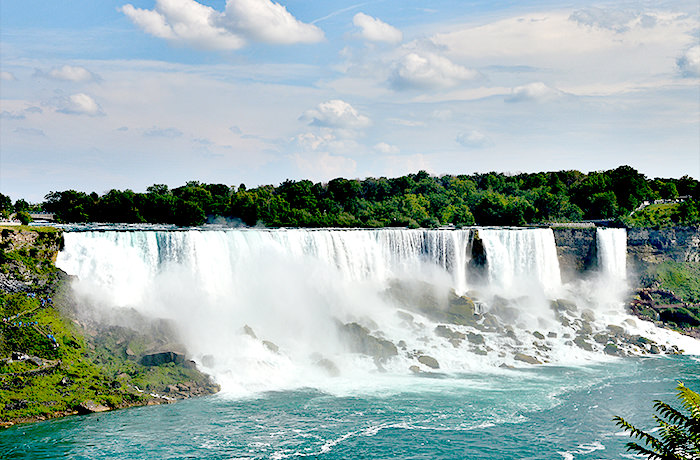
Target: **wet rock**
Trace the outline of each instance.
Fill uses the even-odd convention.
[[[482,356],[484,356],[488,355],[488,351],[479,347],[476,347],[471,350],[474,354]]]
[[[581,321],[583,322],[579,322],[578,327],[579,325],[579,333],[583,335],[589,335],[593,333],[593,331],[592,327],[590,323],[585,321]]]
[[[262,343],[266,348],[274,353],[278,353],[279,352],[279,348],[277,345],[270,341],[264,340]]]
[[[660,354],[661,352],[661,351],[657,345],[651,344],[649,350],[650,353],[653,354]]]
[[[534,333],[533,331],[533,336],[537,338],[537,339],[544,340],[545,338],[545,336],[541,333],[537,331],[535,331]]]
[[[622,326],[612,325],[612,324],[607,326],[607,328],[611,335],[618,336],[623,336],[625,333],[624,328],[620,327]]]
[[[257,337],[255,333],[252,328],[248,325],[246,323],[243,328],[243,333],[255,339],[257,339]]]
[[[483,335],[469,332],[467,335],[467,338],[470,343],[477,344],[484,344],[485,342]]]
[[[548,332],[547,337],[550,338],[557,338],[557,336],[558,336],[556,332]]]
[[[620,350],[617,345],[616,345],[612,343],[608,343],[604,348],[603,352],[609,355],[619,356],[621,354]]]
[[[602,344],[607,343],[609,339],[609,337],[607,334],[599,333],[600,334],[596,334],[593,338],[595,342]]]
[[[499,368],[512,369],[514,369],[514,367],[505,363],[503,363],[499,365]]]
[[[530,364],[542,364],[538,359],[529,355],[522,353],[517,353],[514,357],[515,360],[523,362]]]
[[[460,341],[465,339],[467,337],[461,332],[455,331],[448,327],[443,325],[438,325],[435,329],[435,333],[437,336],[449,339],[454,339]]]
[[[595,320],[595,315],[593,311],[589,309],[585,309],[581,314],[581,317],[584,321],[589,322],[594,322]]]
[[[87,400],[82,402],[78,405],[76,409],[79,414],[84,414],[105,412],[110,410],[110,408],[104,405],[98,404],[91,400]]]
[[[397,346],[403,350],[406,350],[407,346],[406,342],[404,340],[400,340],[397,344]]]
[[[570,301],[563,299],[558,299],[553,301],[549,304],[553,309],[559,312],[576,312],[577,308],[576,304]]]
[[[587,351],[593,351],[593,347],[590,343],[586,341],[585,337],[581,335],[578,335],[573,341],[574,344]]]
[[[423,364],[433,369],[439,369],[439,365],[438,361],[434,358],[430,356],[426,355],[422,355],[418,357],[418,361],[422,364]]]
[[[322,358],[315,363],[315,365],[325,370],[328,375],[332,377],[336,377],[340,376],[340,371],[336,364],[331,360],[326,358]]]
[[[412,373],[417,374],[421,373],[422,372],[419,366],[415,365],[413,365],[409,367],[409,369]]]
[[[391,342],[387,340],[378,338],[370,335],[369,330],[356,323],[349,323],[347,324],[337,323],[337,325],[340,335],[344,342],[352,351],[368,355],[383,361],[393,356],[398,355],[398,351],[395,345]]]

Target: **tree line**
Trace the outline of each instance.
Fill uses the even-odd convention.
[[[687,198],[664,217],[670,224],[687,225],[699,223],[700,184],[688,175],[677,179],[649,179],[630,166],[621,166],[615,169],[585,173],[574,170],[568,171],[510,174],[493,172],[480,174],[432,176],[424,171],[395,178],[333,179],[327,183],[287,180],[277,186],[265,185],[249,189],[244,185],[209,184],[192,181],[174,189],[160,183],[148,187],[145,193],[113,189],[101,195],[72,190],[50,191],[42,204],[31,205],[20,199],[13,205],[7,196],[0,195],[0,212],[34,209],[54,213],[58,222],[153,223],[195,226],[218,217],[237,219],[250,226],[261,225],[273,227],[424,227],[482,225],[502,225],[517,226],[540,223],[605,219],[613,219],[621,225],[647,225],[651,223],[629,216],[643,201]]]

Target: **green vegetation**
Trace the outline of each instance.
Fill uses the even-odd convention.
[[[634,426],[619,416],[613,418],[617,425],[629,432],[631,436],[644,442],[644,446],[634,442],[627,443],[627,450],[640,454],[651,460],[695,460],[700,458],[700,395],[679,383],[676,389],[678,392],[677,396],[686,412],[680,411],[660,400],[654,401],[654,409],[660,415],[655,415],[654,418],[658,425],[659,434],[658,438]]]
[[[688,225],[700,223],[697,201],[700,197],[699,182],[687,176],[677,179],[649,179],[629,166],[621,166],[616,169],[585,174],[577,171],[507,174],[493,172],[481,174],[433,177],[424,171],[396,178],[334,179],[326,183],[288,180],[277,186],[267,185],[249,189],[243,184],[237,187],[192,181],[174,189],[162,184],[151,185],[145,193],[111,190],[102,195],[71,190],[49,192],[41,206],[43,210],[54,213],[59,222],[163,223],[184,226],[197,225],[217,216],[239,220],[248,225],[261,224],[272,227],[434,227],[444,225],[523,225],[531,223],[575,221],[586,219],[617,219],[620,225],[657,225],[657,221]],[[667,215],[655,216],[653,209],[631,217],[631,213],[645,200],[674,199],[680,196],[687,197]]]
[[[655,268],[657,276],[663,288],[671,290],[679,297],[687,302],[696,303],[700,303],[700,266],[695,264],[667,261],[660,264]]]
[[[169,362],[158,365],[145,366],[139,362],[140,354],[146,352],[153,338],[124,328],[85,329],[85,325],[69,318],[68,312],[73,311],[72,299],[68,285],[61,282],[59,274],[52,261],[62,243],[62,233],[50,228],[9,227],[0,230],[0,270],[11,283],[0,285],[0,427],[14,421],[29,421],[85,411],[87,406],[96,405],[111,409],[165,401],[148,393],[164,393],[169,385],[186,384],[175,397],[215,392],[216,388],[205,375],[186,365]],[[130,346],[139,353],[128,352]]]
[[[628,227],[646,227],[661,228],[682,225],[696,225],[700,219],[699,201],[695,200],[686,200],[680,203],[666,203],[652,204],[635,213],[631,216],[622,218],[622,220]]]

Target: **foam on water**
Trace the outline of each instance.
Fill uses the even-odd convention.
[[[482,228],[458,230],[327,230],[130,231],[66,232],[64,249],[59,255],[56,265],[77,278],[73,289],[83,304],[93,306],[92,316],[103,321],[118,321],[126,307],[146,317],[171,319],[191,357],[230,394],[244,396],[268,390],[314,386],[336,394],[396,390],[416,384],[414,380],[403,378],[413,371],[446,373],[475,372],[503,373],[503,366],[524,366],[532,358],[544,363],[571,364],[613,359],[602,352],[606,342],[592,339],[611,334],[608,325],[618,325],[628,334],[645,334],[666,345],[682,342],[686,351],[698,350],[697,342],[631,319],[624,311],[624,232],[607,230],[598,233],[601,270],[597,277],[562,285],[552,229],[504,229]],[[475,277],[471,258],[473,237],[481,238],[487,258],[486,277]],[[365,332],[348,340],[346,326],[354,324]],[[433,357],[439,364],[437,371],[418,360],[422,356]],[[376,351],[383,347],[396,347],[397,356],[386,356]],[[460,316],[476,300],[476,315]],[[574,342],[584,334],[587,345]],[[454,320],[455,305],[462,309]]]

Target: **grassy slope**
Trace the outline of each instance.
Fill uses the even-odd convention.
[[[136,356],[129,356],[124,352],[128,344],[119,343],[119,335],[110,330],[103,333],[87,335],[77,322],[66,316],[71,299],[68,283],[60,280],[60,273],[52,263],[59,245],[57,238],[61,235],[53,229],[41,228],[13,227],[3,230],[3,243],[0,249],[0,271],[13,279],[22,281],[28,288],[27,292],[9,292],[0,290],[0,319],[8,319],[0,324],[0,422],[37,420],[74,413],[87,401],[115,408],[166,401],[150,396],[149,392],[163,393],[167,385],[188,382],[215,391],[208,378],[196,370],[170,363],[149,367],[139,364]],[[27,361],[7,360],[13,352],[21,352],[45,360],[41,367]],[[33,242],[21,241],[13,237],[22,232],[32,233]],[[131,343],[145,342],[149,339],[130,332]],[[53,345],[50,335],[55,338],[57,346]]]

